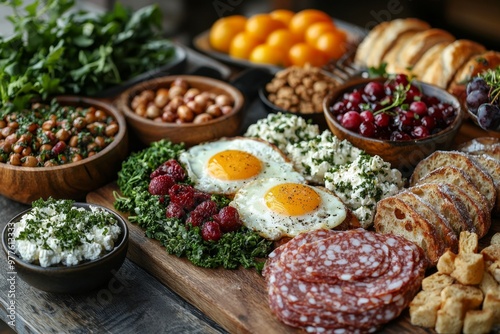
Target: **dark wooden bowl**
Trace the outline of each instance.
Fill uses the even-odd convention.
[[[478,116],[468,109],[464,103],[465,107],[464,107],[467,111],[467,117],[472,120],[473,123],[486,132],[486,134],[495,137],[499,137],[500,135],[500,127],[496,129],[484,129],[480,126],[478,118]]]
[[[68,267],[64,266],[42,267],[38,265],[25,262],[18,257],[13,251],[12,241],[9,241],[9,234],[13,233],[13,224],[21,219],[23,215],[31,210],[31,208],[20,213],[10,220],[8,224],[4,227],[2,237],[2,244],[4,251],[14,262],[15,270],[21,279],[30,285],[36,288],[47,292],[58,293],[83,293],[103,286],[119,270],[125,259],[128,247],[128,236],[129,234],[127,224],[121,216],[113,211],[99,205],[83,203],[75,203],[74,206],[89,209],[90,206],[98,207],[111,213],[117,220],[122,232],[116,242],[114,249],[97,260],[85,262],[77,265]]]
[[[242,111],[244,103],[244,98],[242,93],[234,87],[222,81],[202,76],[183,75],[163,77],[151,80],[135,85],[121,94],[115,102],[119,110],[123,112],[128,124],[141,142],[147,145],[153,142],[163,139],[167,139],[175,143],[184,143],[188,147],[207,141],[214,140],[223,137],[237,136],[242,119]],[[223,93],[227,94],[232,97],[234,104],[232,112],[204,123],[200,124],[187,123],[183,124],[160,122],[156,122],[150,119],[138,115],[132,110],[130,105],[133,98],[142,91],[150,89],[155,90],[162,88],[168,88],[172,82],[179,78],[184,79],[189,83],[191,87],[218,94]]]
[[[369,82],[375,80],[386,81],[382,78],[378,79],[368,79],[365,78],[353,80],[339,87],[331,94],[324,99],[324,114],[329,127],[334,135],[341,139],[346,139],[355,146],[365,151],[371,155],[378,155],[391,164],[393,168],[399,169],[405,176],[409,176],[416,164],[436,150],[445,150],[450,149],[454,141],[456,135],[462,123],[463,117],[460,104],[456,97],[439,87],[421,82],[417,82],[424,94],[437,97],[441,101],[451,104],[457,111],[457,116],[451,125],[443,131],[423,139],[402,141],[396,141],[375,139],[364,137],[341,126],[329,110],[329,107],[342,97],[343,94],[364,85]]]
[[[123,115],[110,104],[91,98],[71,96],[61,96],[56,99],[61,105],[86,107],[95,106],[112,116],[118,121],[119,131],[113,142],[100,152],[91,157],[86,158],[80,161],[52,167],[26,167],[14,166],[4,163],[0,163],[0,194],[16,201],[28,204],[40,198],[46,199],[50,197],[58,199],[68,199],[83,200],[87,193],[100,187],[116,179],[116,175],[128,153],[128,141],[126,123]]]

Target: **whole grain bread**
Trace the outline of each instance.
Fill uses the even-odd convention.
[[[440,167],[449,166],[454,166],[460,168],[468,173],[474,184],[487,199],[491,208],[496,204],[496,191],[493,179],[490,174],[467,154],[457,151],[445,151],[437,150],[429,156],[418,163],[414,170],[410,179],[410,185],[414,185],[423,177],[427,174]]]
[[[418,245],[424,250],[427,259],[431,265],[435,265],[441,255],[445,250],[444,243],[441,242],[435,227],[419,214],[408,204],[396,196],[391,196],[381,200],[377,203],[376,214],[374,220],[374,226],[376,231],[380,233],[390,233],[401,236],[413,242]]]

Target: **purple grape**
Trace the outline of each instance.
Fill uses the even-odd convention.
[[[484,79],[480,77],[474,77],[467,85],[466,92],[468,96],[472,91],[477,90],[488,92],[490,88]]]
[[[480,127],[486,130],[495,130],[499,128],[500,124],[500,109],[498,106],[486,103],[480,105],[477,112],[478,120]]]
[[[480,90],[473,90],[467,95],[466,102],[467,107],[472,113],[477,114],[477,113],[479,106],[485,103],[488,103],[489,101],[488,93],[484,91]]]

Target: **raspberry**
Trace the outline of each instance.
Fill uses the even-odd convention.
[[[184,181],[186,177],[186,174],[182,166],[174,159],[170,159],[158,167],[155,171],[150,174],[150,178],[152,179],[160,175],[168,175],[174,178],[175,181],[178,182]]]
[[[186,225],[190,224],[194,227],[196,226],[200,226],[203,224],[203,220],[205,219],[202,214],[196,211],[192,211],[188,218],[186,220]]]
[[[173,185],[175,185],[175,181],[171,176],[165,175],[160,175],[151,180],[149,184],[148,191],[153,195],[165,195],[169,193],[169,188],[170,190]]]
[[[211,199],[211,195],[208,193],[196,190],[195,191],[194,195],[195,201],[198,205],[199,204],[203,202]]]
[[[171,202],[170,202],[167,207],[166,210],[166,217],[168,218],[172,218],[183,219],[185,216],[185,212],[182,207],[175,203]]]
[[[221,237],[222,235],[219,224],[214,221],[209,221],[202,225],[202,227],[201,232],[203,240],[208,241],[218,241]]]
[[[195,202],[194,195],[195,191],[192,186],[186,185],[174,184],[168,192],[171,201],[180,206],[186,210],[192,210],[195,206]]]
[[[218,209],[217,205],[214,201],[208,200],[201,203],[197,206],[196,207],[193,212],[196,212],[200,214],[205,218],[207,218],[211,217],[217,213]]]
[[[236,208],[228,206],[221,209],[218,214],[214,216],[214,220],[218,221],[221,231],[225,233],[235,231],[240,228],[242,224],[239,218],[239,214]]]

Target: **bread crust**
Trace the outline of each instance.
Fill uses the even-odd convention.
[[[355,62],[362,66],[367,66],[367,60],[370,53],[373,45],[379,38],[382,33],[391,23],[386,21],[382,22],[373,28],[358,46],[355,57]]]
[[[441,42],[428,49],[415,64],[411,70],[411,74],[415,75],[419,80],[421,80],[428,68],[433,66],[433,63],[437,62],[441,53],[451,42]]]
[[[471,158],[484,168],[491,176],[493,180],[495,186],[496,192],[496,202],[493,208],[494,215],[500,215],[500,161],[497,160],[485,154],[480,154],[478,155],[472,155]]]
[[[393,73],[395,74],[405,72],[406,68],[399,65],[398,59],[403,51],[409,46],[412,39],[418,32],[416,31],[407,31],[409,32],[402,33],[397,39],[395,43],[385,55],[382,61],[387,64],[386,69],[387,73]]]

